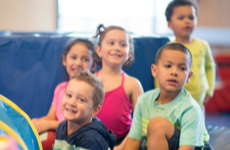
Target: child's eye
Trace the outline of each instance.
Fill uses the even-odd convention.
[[[166,68],[170,68],[172,66],[170,65],[165,65]]]
[[[193,16],[189,16],[190,21],[191,20],[194,20],[194,17]]]
[[[182,16],[177,19],[182,20],[185,18]]]
[[[89,59],[87,58],[82,58],[82,61],[89,61]]]
[[[108,42],[109,45],[113,45],[115,43],[113,42]]]
[[[72,59],[76,59],[76,56],[71,56]]]
[[[125,43],[120,44],[123,46],[121,47],[127,47],[127,44]]]
[[[187,70],[186,67],[180,67],[180,70],[184,71]]]
[[[85,100],[81,98],[79,98],[77,99],[81,102],[84,102]]]
[[[70,98],[72,97],[72,95],[67,93],[65,95]]]

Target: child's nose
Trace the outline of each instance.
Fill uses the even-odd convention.
[[[119,45],[121,44],[115,44],[115,49],[119,51],[120,51],[121,46]]]
[[[172,68],[171,75],[176,76],[178,75],[178,69],[176,68]]]
[[[76,105],[75,99],[72,97],[68,102],[68,103],[71,107],[75,107]]]
[[[76,59],[75,61],[75,65],[80,66],[82,66],[82,60],[80,59]]]
[[[191,19],[189,18],[185,18],[186,23],[190,23],[191,21]]]

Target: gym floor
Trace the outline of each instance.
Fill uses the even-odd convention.
[[[207,113],[205,118],[206,122],[206,125],[208,132],[210,136],[210,142],[214,149],[217,150],[230,150],[230,113]]]

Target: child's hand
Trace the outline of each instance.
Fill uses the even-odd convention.
[[[36,118],[32,119],[32,121],[36,128],[39,134],[47,130],[46,127],[47,120],[40,119]]]
[[[112,149],[115,150],[122,150],[123,148],[123,147],[119,145],[117,146],[116,146]]]

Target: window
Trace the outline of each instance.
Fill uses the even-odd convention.
[[[114,1],[108,0],[58,0],[58,31],[63,32],[73,32],[90,34],[94,34],[98,25],[102,23],[106,26],[115,25],[120,26],[124,28],[128,31],[136,35],[154,35],[152,34],[165,35],[171,32],[168,30],[166,19],[164,15],[164,12],[167,5],[171,0],[141,0],[143,1],[135,0],[118,0]]]

